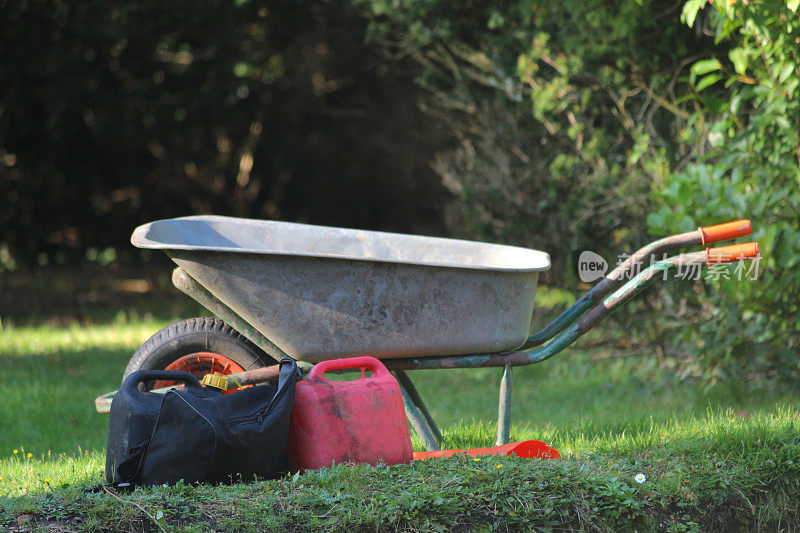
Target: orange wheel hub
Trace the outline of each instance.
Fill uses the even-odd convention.
[[[205,375],[211,373],[218,373],[226,375],[243,372],[244,368],[234,361],[222,355],[210,352],[198,352],[181,357],[170,364],[163,370],[172,371],[183,371],[191,373],[199,380]],[[154,389],[166,387],[175,385],[175,382],[160,380],[154,384]]]

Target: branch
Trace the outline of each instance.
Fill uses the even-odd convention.
[[[675,115],[688,120],[691,116],[690,114],[676,106],[659,95],[655,94],[647,85],[638,80],[634,80],[634,84],[639,88],[644,91],[647,95],[658,103],[662,107],[673,113]]]
[[[167,533],[167,531],[159,521],[152,515],[142,506],[134,500],[126,500],[121,498],[111,491],[105,486],[102,486],[102,489],[107,493],[116,499],[124,504],[129,504],[133,505],[142,511],[146,516],[150,518],[163,533]]]

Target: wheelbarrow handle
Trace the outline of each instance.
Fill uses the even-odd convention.
[[[651,258],[687,246],[704,245],[749,235],[752,231],[751,220],[744,219],[712,226],[701,227],[694,231],[670,236],[654,241],[636,251],[599,281],[595,286],[582,296],[571,306],[555,319],[540,330],[530,335],[522,347],[524,349],[541,345],[565,329],[592,307],[598,304],[609,294],[623,285],[626,279],[639,265],[650,262]]]
[[[752,228],[750,220],[745,219],[711,226],[697,228],[702,236],[702,240],[701,244],[704,245],[733,239],[751,234]]]
[[[641,248],[632,254],[627,259],[608,274],[606,278],[616,281],[621,282],[639,265],[649,260],[653,256],[667,253],[686,246],[704,245],[733,239],[751,234],[753,228],[749,219],[744,219],[736,221],[699,228],[693,231],[666,237],[653,242]]]
[[[686,253],[660,261],[643,271],[606,298],[602,303],[597,305],[578,320],[578,327],[583,332],[587,331],[596,325],[604,318],[629,301],[653,282],[659,274],[673,268],[682,267],[695,264],[706,265],[734,262],[746,259],[754,259],[760,256],[759,243],[751,242],[743,244],[708,249],[704,251]]]
[[[760,252],[758,243],[754,242],[727,246],[716,248],[708,248],[706,251],[706,264],[726,263],[738,261],[742,259],[749,259],[758,257]]]
[[[711,249],[705,251],[686,253],[658,261],[643,270],[578,319],[566,327],[544,346],[504,353],[438,357],[409,358],[382,360],[389,370],[401,370],[519,366],[541,362],[556,355],[634,297],[670,269],[697,264],[715,264],[759,257],[758,243],[744,244]]]

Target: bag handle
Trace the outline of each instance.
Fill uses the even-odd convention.
[[[345,359],[337,359],[322,361],[314,366],[308,376],[308,381],[325,381],[324,374],[329,371],[348,369],[360,369],[362,372],[362,379],[368,379],[363,376],[364,370],[370,370],[372,377],[382,377],[386,375],[391,375],[387,368],[376,358],[369,356],[361,356]]]
[[[272,410],[274,406],[282,397],[289,388],[293,386],[300,377],[299,369],[295,360],[289,357],[285,357],[279,362],[280,370],[278,388],[275,394],[267,407],[261,412],[268,413]]]
[[[182,371],[148,370],[140,370],[132,373],[126,378],[122,386],[123,389],[129,389],[139,392],[138,385],[143,382],[160,380],[171,381],[176,381],[184,383],[188,387],[202,389],[203,387],[194,375],[188,372]]]

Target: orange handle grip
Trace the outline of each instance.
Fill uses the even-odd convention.
[[[707,264],[713,264],[734,262],[744,259],[751,259],[759,256],[759,246],[757,242],[746,243],[715,248],[709,248],[706,250]]]
[[[702,236],[702,244],[705,245],[716,242],[728,240],[748,235],[752,232],[751,222],[747,219],[711,226],[698,228]]]

